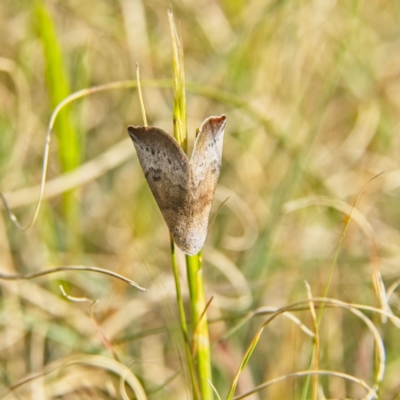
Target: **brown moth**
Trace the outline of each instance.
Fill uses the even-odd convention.
[[[128,132],[134,143],[143,172],[176,244],[185,253],[190,255],[197,254],[202,248],[207,236],[208,220],[213,197],[220,171],[222,154],[224,130],[227,118],[223,115],[218,117],[209,117],[202,124],[195,140],[192,155],[190,160],[173,137],[158,127],[128,126]]]

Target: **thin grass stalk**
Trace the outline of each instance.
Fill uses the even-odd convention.
[[[251,342],[240,364],[236,374],[231,385],[229,392],[227,396],[227,400],[231,400],[233,398],[238,382],[240,375],[246,366],[258,343],[265,326],[264,323],[260,328]]]
[[[190,305],[192,318],[193,332],[193,346],[196,350],[194,355],[197,362],[197,370],[199,381],[199,387],[203,400],[213,399],[213,391],[212,386],[207,382],[212,379],[210,344],[208,329],[208,322],[205,310],[207,306],[205,298],[203,274],[202,273],[202,260],[201,253],[193,256],[186,255],[186,261],[190,298]]]
[[[193,398],[197,400],[199,397],[199,392],[198,383],[196,377],[194,364],[190,346],[190,342],[186,320],[182,295],[180,283],[179,272],[175,249],[175,245],[171,235],[170,234],[171,254],[172,266],[173,270],[176,292],[180,323],[182,334],[183,334],[185,351],[187,357],[188,363],[189,372],[192,385]]]
[[[182,48],[176,28],[172,12],[170,11],[168,15],[170,26],[172,46],[173,56],[173,69],[174,73],[173,82],[174,93],[173,114],[174,136],[177,141],[187,154],[187,129],[186,106],[185,83],[183,52]]]
[[[310,312],[311,314],[313,324],[315,336],[314,337],[314,342],[312,358],[312,370],[319,370],[320,349],[319,328],[316,314],[314,304],[312,298],[311,287],[306,281],[307,296],[309,299]],[[312,399],[317,400],[318,398],[319,379],[319,375],[315,374],[312,378]]]
[[[210,348],[207,319],[205,311],[206,305],[204,289],[204,282],[202,272],[202,258],[200,253],[193,256],[186,255],[186,262],[193,330],[193,342],[197,350],[194,356],[197,364],[197,374],[201,400],[210,400],[214,399],[212,386],[207,382],[212,379]],[[171,11],[168,15],[170,25],[173,56],[173,63],[174,77],[173,81],[174,93],[173,118],[174,132],[174,137],[187,154],[187,131],[186,108],[185,83],[183,53],[182,48]]]

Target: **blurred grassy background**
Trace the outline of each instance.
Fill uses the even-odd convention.
[[[196,127],[209,115],[227,114],[227,123],[222,170],[212,216],[227,197],[214,222],[203,253],[207,296],[215,295],[210,310],[215,385],[224,397],[247,345],[264,319],[254,318],[223,342],[219,341],[247,311],[262,307],[280,307],[306,298],[305,280],[309,282],[313,295],[322,297],[349,208],[365,183],[377,173],[386,172],[368,185],[356,207],[361,213],[356,221],[351,221],[334,272],[328,295],[346,302],[379,306],[370,277],[378,259],[386,288],[400,279],[400,153],[400,3],[381,1],[290,0],[149,1],[131,0],[0,1],[0,189],[7,193],[15,212],[24,222],[30,218],[37,196],[36,186],[40,179],[45,132],[52,110],[67,94],[80,89],[135,77],[135,61],[140,62],[142,79],[172,79],[171,47],[167,11],[171,6],[181,30],[188,87],[188,125],[192,144]],[[0,387],[6,388],[33,373],[55,370],[12,391],[1,391],[6,399],[122,399],[113,360],[90,318],[90,305],[70,302],[59,293],[58,284],[63,282],[69,295],[100,300],[94,310],[97,321],[124,365],[128,366],[140,380],[151,399],[190,399],[186,376],[182,372],[183,349],[176,326],[178,320],[170,264],[168,231],[144,178],[125,127],[143,124],[136,91],[128,88],[99,93],[76,102],[61,112],[52,142],[49,171],[49,186],[57,179],[53,194],[43,203],[37,224],[27,233],[18,232],[3,212],[0,217],[0,272],[9,273],[30,272],[63,265],[94,265],[120,273],[151,289],[146,295],[106,276],[91,273],[71,272],[20,282],[0,281]],[[372,385],[374,377],[374,344],[370,330],[350,312],[340,309],[326,309],[321,326],[321,368],[350,373]],[[283,374],[308,369],[313,340],[286,318],[279,317],[268,326],[239,384],[237,394]],[[387,353],[386,370],[379,398],[400,399],[400,364],[399,329],[369,313],[384,339]],[[149,123],[172,132],[172,90],[158,86],[143,89]],[[305,378],[288,380],[254,395],[252,399],[279,399],[300,398]],[[360,387],[337,378],[320,378],[326,398],[361,398],[365,393]],[[100,176],[93,180],[84,167],[76,174],[83,183],[72,189],[66,185],[65,173],[94,161]],[[110,365],[101,368],[90,362],[92,354],[108,357]],[[389,301],[394,313],[400,313],[399,300],[395,290]],[[312,328],[310,311],[295,313],[302,322]],[[99,156],[112,149],[113,168]],[[73,357],[74,365],[61,369]]]

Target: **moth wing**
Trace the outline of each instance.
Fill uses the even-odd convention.
[[[155,127],[146,127],[140,126],[136,127],[130,126],[128,132],[134,143],[140,163],[147,181],[168,226],[174,237],[174,240],[179,244],[175,236],[177,236],[176,230],[180,227],[184,212],[187,207],[187,202],[189,186],[189,162],[186,155],[173,137],[163,130]]]
[[[224,130],[227,118],[223,115],[219,117],[208,117],[202,124],[195,140],[193,152],[190,161],[190,172],[192,205],[192,216],[189,234],[193,238],[192,242],[196,242],[195,247],[196,252],[200,251],[206,239],[208,226],[208,220],[213,197],[219,176],[222,158],[222,154]]]
[[[195,141],[193,151],[190,162],[192,173],[193,184],[195,188],[201,187],[200,191],[211,192],[211,198],[213,194],[219,177],[222,158],[222,154],[224,130],[226,123],[226,119],[225,115],[218,117],[209,117],[202,123]]]
[[[174,139],[167,133],[159,128],[151,127],[129,127],[128,131],[135,145],[139,160],[148,183],[177,245],[187,254],[196,254],[201,250],[207,235],[208,218],[215,189],[219,175],[222,156],[223,138],[226,116],[208,118],[201,125],[199,134],[196,138],[190,163],[186,155]]]

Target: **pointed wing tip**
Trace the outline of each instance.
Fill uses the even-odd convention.
[[[137,138],[137,133],[142,133],[147,131],[148,129],[148,127],[146,126],[128,126],[127,130],[129,135],[132,139]]]
[[[209,117],[209,119],[216,122],[220,124],[225,124],[226,122],[226,116],[227,115],[223,114],[220,116],[213,116]]]
[[[130,135],[132,138],[133,134],[134,136],[137,129],[137,127],[133,126],[128,126],[127,130],[129,135]]]
[[[205,124],[209,124],[213,126],[215,129],[215,127],[219,130],[224,130],[226,123],[226,117],[223,113],[221,116],[211,116],[204,120],[200,129],[200,131]]]
[[[220,125],[222,129],[224,129],[226,124],[226,117],[223,113],[221,116],[216,118],[216,121],[217,119],[219,125]]]

